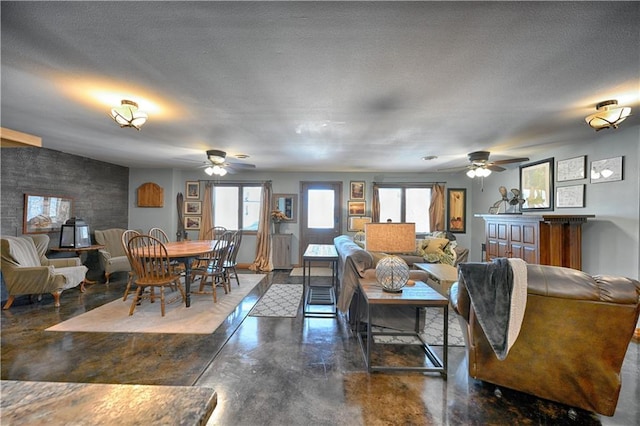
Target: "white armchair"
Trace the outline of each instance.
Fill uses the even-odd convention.
[[[104,249],[98,250],[100,264],[105,273],[106,284],[108,284],[110,279],[110,275],[115,272],[131,272],[131,266],[129,260],[122,244],[122,235],[126,229],[116,228],[104,230],[95,230],[95,239],[97,244],[104,246]]]
[[[80,258],[47,259],[45,255],[48,247],[49,238],[46,234],[32,236],[12,237],[6,236],[1,238],[1,264],[3,275],[9,296],[3,308],[8,310],[18,295],[51,293],[54,298],[54,303],[56,307],[60,306],[60,296],[63,290],[77,286],[84,283],[86,273],[88,269],[82,264]]]

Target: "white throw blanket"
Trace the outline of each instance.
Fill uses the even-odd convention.
[[[527,301],[527,269],[525,260],[517,258],[508,258],[513,274],[513,287],[511,297],[511,305],[509,315],[509,323],[507,341],[507,353],[515,342],[519,334],[523,320]]]

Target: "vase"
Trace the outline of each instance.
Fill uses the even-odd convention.
[[[273,223],[274,227],[274,234],[279,234],[280,232],[280,227],[281,223],[277,222],[275,222]]]

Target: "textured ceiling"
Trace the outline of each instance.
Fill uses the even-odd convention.
[[[464,165],[469,151],[490,150],[492,160],[534,155],[548,147],[605,137],[608,130],[596,133],[583,122],[599,101],[612,98],[635,110],[618,132],[640,127],[640,2],[126,2],[39,2],[2,2],[2,127],[41,136],[45,147],[126,166],[194,168],[207,159],[204,150],[218,148],[233,154],[246,154],[259,171],[427,171]],[[150,118],[141,131],[119,128],[107,115],[111,105],[126,97],[139,102]],[[427,162],[420,158],[435,154],[439,159]]]

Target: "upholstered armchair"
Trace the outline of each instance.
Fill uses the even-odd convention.
[[[97,251],[101,267],[104,271],[107,285],[110,279],[110,275],[115,272],[130,272],[132,269],[128,258],[122,243],[122,235],[126,229],[116,228],[104,230],[95,230],[95,239],[97,244],[105,246]]]
[[[460,318],[467,345],[469,374],[473,378],[534,395],[538,397],[609,416],[614,415],[621,386],[621,367],[640,313],[640,283],[633,279],[611,276],[591,276],[581,271],[568,268],[528,264],[527,268],[527,300],[519,335],[503,360],[499,360],[481,327],[462,273],[450,289],[450,302]]]
[[[84,283],[86,273],[88,269],[83,265],[78,257],[72,258],[50,259],[46,258],[45,254],[48,248],[49,238],[46,234],[41,235],[14,237],[1,237],[1,264],[3,275],[9,296],[3,308],[8,310],[18,295],[25,295],[51,293],[54,298],[54,303],[56,307],[60,306],[60,296],[63,290],[77,286]]]

